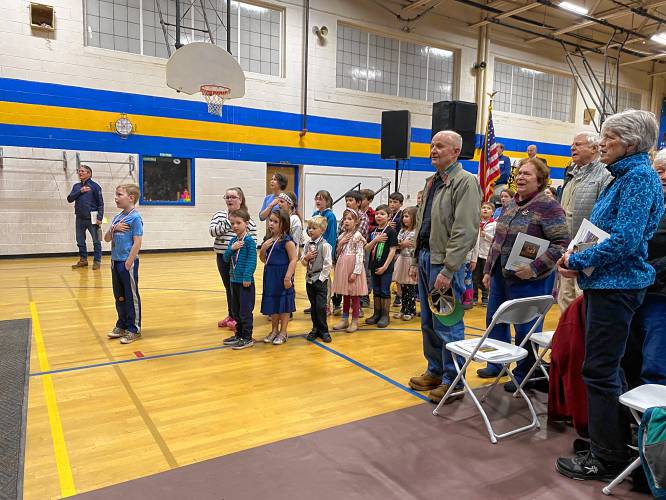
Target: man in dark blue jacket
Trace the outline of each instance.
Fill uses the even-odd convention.
[[[76,239],[79,250],[80,260],[71,267],[75,269],[88,266],[88,255],[86,243],[86,231],[90,232],[93,240],[94,252],[93,270],[100,269],[102,252],[100,235],[104,209],[104,205],[101,187],[91,179],[92,169],[86,165],[80,165],[77,172],[80,182],[75,184],[67,198],[68,203],[75,202],[76,228]]]

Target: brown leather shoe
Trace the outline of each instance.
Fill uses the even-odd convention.
[[[430,392],[428,396],[431,402],[435,403],[439,403],[449,388],[449,384],[442,384]],[[449,404],[457,400],[462,400],[465,394],[457,394],[459,395],[449,396],[444,404]]]
[[[83,267],[87,267],[88,265],[88,261],[86,260],[79,260],[76,264],[72,265],[72,269],[82,268]]]
[[[97,261],[94,261],[93,264],[92,269],[95,270],[99,270],[101,267],[101,263]]]
[[[420,376],[412,377],[409,381],[409,385],[413,390],[420,391],[429,391],[434,389],[438,387],[441,383],[441,377],[435,377],[431,375],[427,372],[426,372]]]

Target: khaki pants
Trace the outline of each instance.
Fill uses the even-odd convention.
[[[578,287],[576,278],[566,278],[562,276],[558,276],[558,290],[557,301],[561,311],[562,312],[578,297],[584,292]]]

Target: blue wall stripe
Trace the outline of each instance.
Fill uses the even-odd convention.
[[[366,153],[352,153],[309,149],[197,140],[133,135],[124,140],[110,132],[98,132],[18,125],[0,124],[0,144],[8,146],[115,152],[132,154],[153,155],[168,153],[178,157],[207,158],[274,163],[286,162],[292,164],[299,164],[393,170],[395,166],[394,160],[382,160],[378,155]],[[400,162],[400,169],[429,172],[433,170],[429,158],[414,158]],[[467,171],[476,174],[479,163],[472,161],[461,161]],[[551,176],[556,179],[563,178],[563,169],[551,169]]]
[[[222,118],[218,118],[208,114],[205,103],[173,98],[168,98],[56,84],[4,78],[0,78],[0,99],[11,102],[68,107],[72,108],[195,120],[272,128],[295,131],[301,129],[301,114],[265,110],[229,105],[225,105]],[[308,116],[308,128],[310,132],[377,139],[381,138],[381,111],[377,110],[373,113],[377,123],[316,116]],[[569,146],[529,140],[512,139],[498,136],[497,140],[504,143],[508,151],[525,151],[528,144],[536,144],[541,154],[568,156],[570,152]],[[412,142],[429,143],[431,133],[430,129],[412,128]],[[477,134],[477,147],[481,144],[482,136]]]

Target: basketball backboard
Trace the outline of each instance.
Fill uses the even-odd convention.
[[[245,93],[245,75],[240,65],[232,55],[222,48],[211,43],[193,42],[179,48],[167,61],[166,74],[166,83],[171,88],[190,95],[200,92],[201,85],[220,85],[230,88],[230,94],[226,97],[230,99],[243,97]]]

